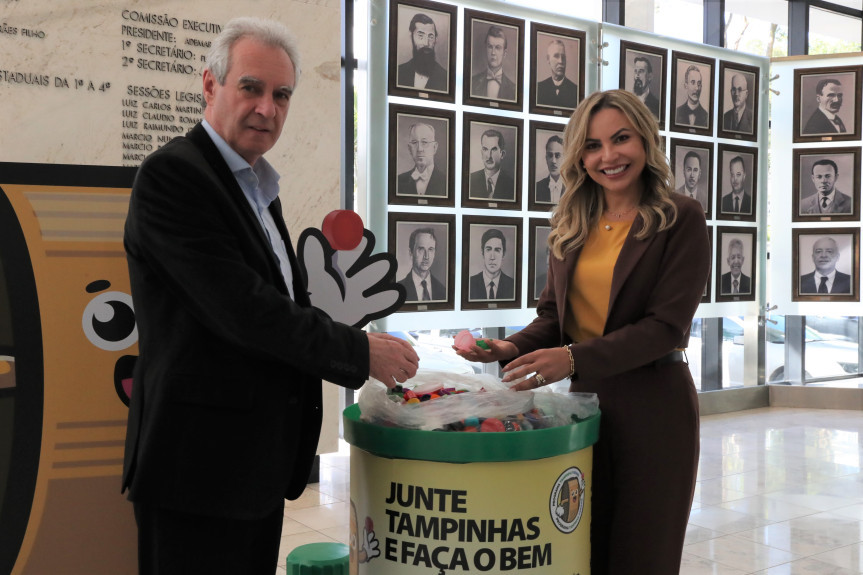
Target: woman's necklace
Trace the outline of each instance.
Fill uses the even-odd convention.
[[[636,204],[625,210],[617,212],[613,212],[609,210],[605,212],[607,215],[612,217],[616,220],[619,221],[637,208],[637,204]],[[610,231],[613,227],[607,223],[604,227],[605,230]]]

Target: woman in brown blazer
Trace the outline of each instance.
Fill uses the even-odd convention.
[[[571,391],[597,393],[602,411],[599,440],[594,447],[591,534],[591,575],[669,575],[678,572],[695,483],[699,453],[698,397],[682,350],[688,345],[690,325],[709,275],[710,254],[703,208],[698,201],[674,193],[674,180],[661,146],[656,121],[648,109],[630,92],[614,90],[590,95],[575,111],[565,131],[564,194],[551,219],[549,278],[538,304],[536,319],[522,331],[504,340],[489,341],[488,352],[477,347],[461,354],[471,360],[506,362],[504,381],[519,381],[512,389],[530,389],[569,377]]]

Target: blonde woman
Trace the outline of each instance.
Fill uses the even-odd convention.
[[[524,379],[512,387],[517,390],[530,389],[569,377],[571,391],[598,393],[602,415],[599,441],[594,447],[591,534],[591,575],[667,575],[678,572],[695,483],[699,451],[698,397],[683,352],[688,343],[690,325],[709,275],[710,254],[703,207],[698,201],[674,193],[674,184],[652,113],[637,97],[626,91],[616,90],[591,94],[574,112],[566,129],[563,168],[565,191],[551,219],[549,278],[538,304],[536,320],[508,339],[489,341],[489,351],[476,347],[461,354],[471,360],[504,362],[504,382]]]

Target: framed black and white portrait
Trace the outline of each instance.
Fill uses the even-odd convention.
[[[513,118],[464,113],[462,178],[462,205],[470,207],[508,209],[521,209],[521,159],[523,120]]]
[[[467,9],[465,13],[464,84],[464,95],[463,99],[465,104],[511,110],[521,110],[524,66],[524,20]]]
[[[671,145],[670,164],[672,168],[675,180],[675,191],[680,194],[685,195],[697,200],[701,203],[707,218],[711,219],[713,192],[713,142],[672,138]]]
[[[721,120],[718,124],[718,133],[719,137],[751,141],[757,141],[759,94],[759,79],[760,71],[758,67],[735,63],[720,61],[719,78],[719,96]]]
[[[530,112],[553,115],[568,118],[584,96],[585,60],[585,32],[576,30],[554,27],[541,24],[533,24],[531,30],[531,52],[533,56],[530,65]]]
[[[447,206],[451,207],[455,204],[453,157],[455,146],[455,111],[430,108],[420,108],[391,104],[389,114],[389,147],[388,200],[389,204]]]
[[[457,21],[457,6],[422,0],[390,0],[390,33],[388,83],[390,94],[453,103],[455,99],[455,76]]]
[[[462,223],[463,240],[462,245],[462,309],[472,309],[520,308],[521,300],[521,271],[522,219],[490,216],[464,216]]]
[[[860,125],[861,68],[857,66],[802,69],[794,69],[794,123],[793,142],[841,141],[861,139]]]
[[[711,277],[713,274],[713,270],[711,265],[711,272],[706,282],[702,295],[701,303],[711,303],[712,285]],[[714,227],[708,225],[707,228],[708,238],[710,249],[710,253],[713,253],[714,239]]]
[[[793,148],[793,180],[796,184],[796,190],[793,196],[792,221],[860,221],[860,170],[861,166],[860,147],[830,147],[828,148]]]
[[[528,204],[530,210],[541,211],[548,211],[558,204],[560,197],[564,190],[561,170],[564,151],[563,140],[565,125],[545,122],[531,122],[529,126],[530,132],[529,171],[529,180],[531,187],[528,193]]]
[[[672,99],[670,130],[680,132],[708,136],[713,136],[713,120],[714,84],[713,80],[715,63],[714,59],[696,55],[672,51],[672,87],[670,91]]]
[[[716,254],[717,270],[715,274],[716,302],[744,301],[754,301],[756,292],[756,244],[757,230],[753,228],[724,226],[718,226],[716,240]]]
[[[758,150],[753,147],[746,147],[720,143],[718,147],[717,178],[719,194],[718,207],[718,219],[741,221],[755,221],[756,214],[757,198]]]
[[[792,301],[860,301],[859,292],[859,228],[800,228],[792,230]]]
[[[650,110],[659,123],[660,129],[664,129],[665,121],[667,73],[666,66],[668,51],[664,49],[628,41],[620,40],[620,69],[619,88],[632,92],[640,98]]]
[[[529,265],[527,291],[528,295],[527,302],[527,307],[536,307],[541,294],[545,287],[547,282],[550,249],[548,245],[548,240],[551,230],[548,218],[529,218]]]
[[[390,212],[388,216],[388,251],[396,257],[397,263],[396,281],[405,288],[406,299],[399,311],[454,310],[455,246],[455,215],[437,214],[399,213]]]

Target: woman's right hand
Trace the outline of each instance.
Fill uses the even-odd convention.
[[[477,341],[483,341],[488,345],[489,349],[484,349],[475,343],[469,350],[464,350],[452,346],[458,355],[469,361],[487,363],[498,361],[508,360],[518,356],[518,349],[516,345],[504,340],[483,339]]]

